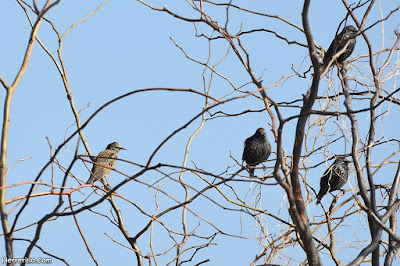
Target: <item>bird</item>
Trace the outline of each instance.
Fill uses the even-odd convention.
[[[353,26],[352,25],[344,27],[344,28],[340,34],[336,36],[330,45],[325,55],[323,60],[323,64],[326,65],[331,61],[332,57],[343,49],[346,45],[349,41],[349,43],[345,51],[336,59],[339,64],[342,64],[352,53],[355,47],[356,43],[356,38],[355,34],[356,34],[358,30]]]
[[[115,166],[117,162],[118,161],[114,158],[117,158],[118,152],[121,150],[126,150],[126,149],[122,147],[116,142],[109,143],[105,150],[101,151],[98,155],[96,160],[92,167],[91,174],[86,184],[93,184],[98,180],[103,180],[110,172]],[[106,166],[108,167],[103,167],[102,165]]]
[[[245,140],[244,145],[244,149],[242,157],[242,160],[246,162],[248,166],[254,166],[249,168],[250,177],[254,177],[254,169],[253,167],[262,162],[266,161],[270,155],[271,151],[271,146],[268,140],[265,128],[258,128],[255,133],[255,134]]]
[[[347,182],[349,173],[349,169],[348,164],[351,162],[343,158],[337,158],[331,166],[326,170],[321,178],[320,183],[320,190],[317,195],[317,200],[316,204],[320,204],[322,198],[328,191],[331,192],[336,190],[340,190]]]

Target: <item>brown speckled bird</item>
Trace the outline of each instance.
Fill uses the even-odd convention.
[[[324,65],[328,64],[331,60],[333,56],[342,50],[347,44],[349,42],[348,46],[347,47],[343,53],[336,59],[339,64],[341,64],[350,56],[354,49],[356,44],[356,39],[355,34],[357,33],[357,29],[353,26],[352,25],[344,27],[344,28],[341,33],[336,36],[329,47],[324,57],[323,62]]]
[[[121,150],[126,150],[126,149],[120,146],[117,142],[113,142],[108,145],[105,150],[100,152],[97,157],[96,164],[93,164],[90,177],[86,183],[87,184],[92,184],[96,181],[99,180],[103,180],[115,166],[117,162],[118,161],[112,158],[117,158],[118,152]],[[108,166],[104,167],[100,165]]]

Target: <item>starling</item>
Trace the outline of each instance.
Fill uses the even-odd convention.
[[[117,158],[118,152],[121,150],[126,150],[126,149],[120,146],[117,142],[113,142],[108,145],[105,150],[100,152],[97,157],[96,164],[93,164],[90,177],[86,183],[87,184],[92,184],[96,181],[99,180],[103,180],[115,166],[117,162],[118,161],[112,158]],[[104,167],[100,165],[108,166]]]
[[[329,63],[334,55],[341,51],[346,45],[348,41],[350,41],[345,51],[337,58],[337,63],[341,64],[350,56],[354,49],[356,44],[356,37],[354,36],[357,31],[358,31],[354,26],[350,25],[345,27],[340,34],[335,37],[328,49],[324,57],[323,64],[325,65]]]
[[[340,190],[345,184],[347,182],[349,173],[349,169],[348,165],[350,162],[343,158],[338,158],[324,173],[320,181],[320,190],[317,195],[317,200],[316,204],[320,204],[322,198],[328,191],[331,192],[336,190]]]
[[[244,143],[244,149],[242,157],[242,160],[246,162],[250,166],[254,166],[267,160],[271,152],[271,146],[269,142],[266,134],[266,130],[263,128],[258,128],[253,136],[246,139]],[[254,176],[254,168],[250,167],[249,172],[250,172],[250,176]]]

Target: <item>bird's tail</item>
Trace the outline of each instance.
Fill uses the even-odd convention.
[[[323,196],[324,195],[322,195],[319,193],[318,192],[316,205],[321,204],[321,200]]]
[[[256,170],[252,167],[249,167],[249,171],[250,177],[255,177],[254,173],[255,171]]]
[[[95,180],[96,180],[94,175],[92,173],[91,175],[87,182],[85,183],[88,184],[94,184]]]

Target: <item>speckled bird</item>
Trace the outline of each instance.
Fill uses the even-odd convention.
[[[242,160],[246,162],[250,166],[254,166],[249,168],[250,176],[254,176],[254,169],[253,167],[267,160],[271,152],[271,146],[268,140],[265,128],[258,128],[255,133],[255,134],[245,140],[244,145],[244,149],[242,157]]]
[[[356,43],[356,37],[354,36],[357,32],[358,31],[354,26],[350,25],[345,27],[340,34],[335,37],[328,49],[324,57],[323,64],[325,65],[329,63],[334,55],[341,51],[344,48],[348,41],[350,41],[349,44],[344,52],[336,59],[339,64],[342,64],[352,53],[355,47]]]
[[[348,165],[350,162],[344,158],[337,158],[334,162],[324,173],[320,181],[320,190],[317,195],[317,200],[316,204],[320,204],[322,198],[328,191],[331,192],[336,190],[340,190],[346,183],[348,179],[349,173],[349,169]]]
[[[92,184],[96,181],[99,180],[103,180],[110,172],[115,166],[117,162],[118,161],[113,158],[117,158],[118,152],[121,150],[126,150],[126,149],[120,146],[117,142],[115,142],[108,144],[108,145],[105,150],[104,150],[99,153],[97,157],[96,164],[93,164],[90,177],[86,183],[87,184]],[[100,165],[108,166],[104,167]]]

